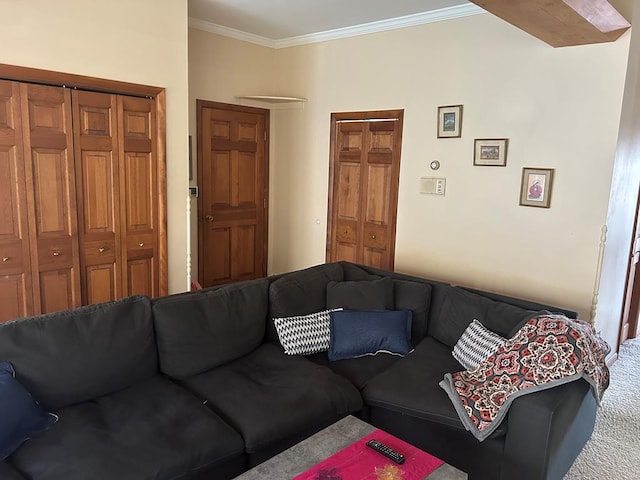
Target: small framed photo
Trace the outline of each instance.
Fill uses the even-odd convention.
[[[438,106],[438,127],[437,138],[460,138],[462,130],[462,119],[463,105],[453,105],[449,106]]]
[[[523,168],[520,197],[520,205],[546,208],[550,208],[550,203],[554,173],[554,169],[542,168]]]
[[[508,143],[508,139],[502,138],[504,139],[475,139],[474,144],[474,157],[473,164],[477,166],[506,166]]]

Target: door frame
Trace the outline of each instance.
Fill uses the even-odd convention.
[[[632,233],[631,245],[629,251],[626,280],[623,301],[623,308],[619,326],[618,343],[618,347],[629,338],[635,338],[638,332],[638,318],[640,314],[640,261],[636,262],[636,256],[640,255],[640,224],[639,220],[640,210],[640,194],[639,192]]]
[[[166,160],[166,92],[165,88],[86,76],[5,64],[0,64],[0,78],[20,82],[47,85],[109,93],[151,98],[155,102],[156,112],[156,139],[158,176],[157,183],[159,197],[158,208],[158,238],[159,278],[158,293],[160,297],[168,294],[168,257],[167,226],[167,183]]]
[[[264,140],[265,144],[264,155],[264,175],[263,180],[264,202],[263,263],[262,269],[267,275],[268,255],[269,200],[269,178],[270,126],[270,110],[261,108],[219,102],[200,99],[196,99],[197,156],[196,171],[197,184],[202,190],[203,182],[202,174],[203,150],[203,136],[202,113],[203,108],[211,108],[236,112],[257,114],[264,116],[265,133]],[[201,282],[204,277],[204,266],[202,260],[204,256],[204,231],[201,227],[203,220],[202,214],[204,210],[202,206],[204,195],[198,194],[196,221],[198,244],[198,277]]]
[[[329,172],[328,199],[326,243],[325,259],[328,262],[332,261],[331,256],[331,248],[333,225],[334,191],[335,169],[335,164],[337,152],[337,137],[338,123],[342,121],[371,121],[377,119],[382,119],[386,120],[396,118],[399,126],[398,144],[399,142],[398,155],[401,156],[401,151],[403,132],[403,127],[404,109],[396,109],[392,110],[359,111],[353,112],[331,112]],[[395,251],[397,227],[397,215],[399,191],[400,157],[396,166],[397,172],[394,172],[399,182],[393,185],[392,198],[393,213],[392,220],[392,235],[390,236],[389,247],[391,254],[391,259],[390,270],[394,270],[395,266]]]

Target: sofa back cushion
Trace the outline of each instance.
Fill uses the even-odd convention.
[[[412,311],[411,341],[413,345],[417,345],[427,334],[428,324],[428,314],[430,309],[432,286],[428,284],[406,280],[393,279],[394,291],[394,302],[396,310],[408,310]]]
[[[153,301],[153,313],[156,331],[161,372],[173,378],[184,379],[203,372],[243,356],[258,347],[264,339],[268,305],[268,279],[259,279],[209,290],[160,298]]]
[[[388,277],[372,280],[329,282],[326,287],[326,304],[328,309],[335,309],[339,308],[351,310],[392,310],[394,307],[394,287],[392,279]]]
[[[327,284],[331,281],[342,281],[344,277],[342,266],[338,263],[328,263],[285,274],[272,282],[269,288],[269,306],[271,318],[301,316],[326,310],[326,292]],[[277,333],[273,322],[269,322],[269,328],[267,332],[267,339],[271,341],[278,341]]]
[[[531,317],[535,312],[508,303],[495,301],[483,296],[472,293],[458,287],[446,287],[439,290],[437,298],[438,306],[434,305],[429,322],[428,333],[439,341],[451,347],[455,345],[471,322],[476,319],[490,330],[506,338],[510,337],[512,333],[522,322]]]
[[[122,300],[83,307],[71,310],[21,319],[0,324],[0,361],[10,361],[16,372],[16,378],[47,410],[54,410],[121,390],[158,373],[158,361],[152,321],[150,300],[143,296],[134,296]]]

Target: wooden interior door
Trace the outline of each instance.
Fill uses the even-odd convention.
[[[620,328],[620,332],[618,346],[626,340],[630,338],[635,338],[638,333],[640,310],[640,224],[639,220],[640,208],[640,194],[637,207],[634,228],[634,237],[631,248],[629,266],[627,276],[627,282]]]
[[[158,159],[156,136],[156,104],[152,99],[123,96],[117,96],[119,142],[121,207],[120,220],[122,235],[122,254],[124,272],[123,289],[126,295],[140,294],[155,297],[160,294],[159,275],[159,222]]]
[[[73,308],[81,305],[78,242],[71,104],[69,88],[21,84],[21,105],[27,196],[27,207],[30,231],[30,251],[34,290],[34,313],[51,312]]]
[[[327,243],[327,262],[344,260],[388,270],[394,269],[396,220],[402,132],[403,110],[338,113],[332,113],[330,174]]]
[[[82,300],[83,304],[91,304],[123,298],[122,280],[121,245],[119,209],[120,202],[116,96],[110,94],[75,90],[72,95],[77,198]]]
[[[19,84],[14,82],[0,81],[0,322],[19,317],[30,315],[33,311],[33,297],[30,261],[26,190],[23,154],[20,97]]]
[[[200,283],[205,287],[266,276],[268,172],[267,147],[269,110],[197,100],[198,132],[198,181],[200,188],[198,234],[198,258]]]

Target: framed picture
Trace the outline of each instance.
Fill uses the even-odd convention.
[[[453,105],[449,106],[438,106],[438,129],[437,138],[460,138],[462,129],[462,119],[463,105]]]
[[[550,207],[554,169],[542,168],[523,168],[520,197],[520,205],[546,208]]]
[[[508,139],[502,138],[504,139],[475,139],[474,144],[474,157],[473,164],[477,166],[506,166],[508,142]]]

